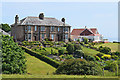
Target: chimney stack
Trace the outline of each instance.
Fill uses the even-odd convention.
[[[65,18],[62,18],[61,21],[65,23]]]
[[[39,19],[42,19],[43,21],[44,17],[44,13],[40,13],[39,15]]]
[[[84,27],[87,28],[87,26]]]
[[[19,18],[17,14],[15,17],[15,24],[19,23]]]

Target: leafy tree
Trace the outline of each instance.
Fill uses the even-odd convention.
[[[59,51],[58,49],[59,55],[63,55],[64,53],[64,49],[60,49]]]
[[[103,53],[110,54],[111,50],[109,47],[103,47],[98,50]]]
[[[21,47],[17,46],[19,45],[13,41],[13,38],[6,35],[2,35],[2,64],[3,62],[2,67],[2,73],[5,74],[19,74],[17,73],[21,74],[26,73],[26,63],[25,65],[26,61],[25,56],[24,57],[24,52]]]
[[[84,56],[84,52],[81,50],[76,50],[75,53],[76,56],[80,57]]]
[[[68,44],[67,48],[66,48],[69,54],[75,53],[74,52],[74,45],[72,44]]]
[[[88,39],[84,37],[83,40],[84,43],[87,44],[88,44]]]
[[[77,50],[82,50],[81,46],[79,44],[75,44],[74,47],[75,52]]]
[[[6,31],[4,32],[9,32],[11,29],[9,25],[7,24],[1,24],[2,26],[2,30]]]
[[[89,75],[98,75],[102,73],[102,69],[97,65],[96,64],[96,63],[89,61],[87,61],[83,59],[70,59],[65,61],[57,68],[56,73],[56,74],[60,74],[75,75],[86,75],[84,74]]]

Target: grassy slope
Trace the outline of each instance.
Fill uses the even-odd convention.
[[[48,74],[52,74],[56,69],[50,65],[38,59],[33,56],[30,55],[26,53],[25,54],[27,61],[27,72],[31,74],[35,74],[44,75],[50,73]]]
[[[95,55],[98,53],[100,53],[100,52],[89,48],[83,47],[82,48],[83,52],[86,54],[94,56]]]
[[[118,45],[120,45],[120,44],[116,43],[103,43],[105,44],[95,45],[95,47],[103,46],[110,47],[112,52],[118,51]]]

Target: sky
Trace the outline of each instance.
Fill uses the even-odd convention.
[[[2,23],[8,23],[10,25],[14,23],[14,18],[16,14],[18,14],[20,19],[23,19],[24,17],[31,16],[39,16],[40,13],[43,12],[46,18],[47,17],[53,17],[59,20],[64,17],[66,19],[66,23],[72,26],[71,29],[81,28],[85,28],[83,27],[87,26],[87,28],[97,28],[99,33],[103,35],[105,39],[109,39],[109,41],[117,41],[118,39],[118,3],[116,2],[2,2]]]

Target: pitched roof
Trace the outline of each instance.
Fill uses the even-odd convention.
[[[97,30],[97,28],[88,28],[90,29],[86,28],[82,28],[80,29],[73,29],[71,33],[71,35],[80,35],[83,31],[87,29],[88,30],[93,34],[89,35],[90,36],[94,34],[96,34],[96,30],[98,35],[99,34]]]
[[[55,18],[48,17],[44,17],[43,21],[42,19],[39,19],[39,17],[35,17],[29,16],[21,20],[20,21],[18,24],[19,25],[39,25],[52,26],[63,26],[63,22],[58,20]],[[71,25],[65,24],[65,26],[69,26]],[[13,23],[13,25],[14,25],[14,24]]]

